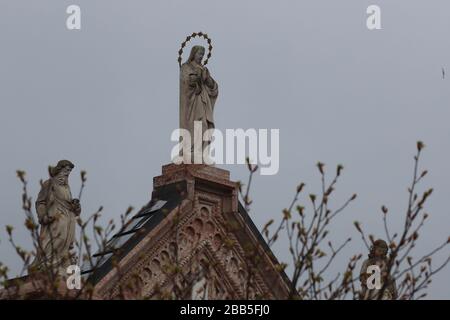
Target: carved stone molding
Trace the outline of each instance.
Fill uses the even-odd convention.
[[[154,298],[160,291],[189,293],[190,287],[204,287],[208,290],[205,296],[209,299],[231,299],[260,298],[273,299],[272,284],[266,279],[268,270],[274,274],[273,263],[258,243],[258,239],[254,237],[237,211],[237,184],[229,180],[229,174],[226,170],[205,166],[169,165],[163,167],[163,175],[154,179],[155,188],[185,180],[190,193],[179,206],[174,209],[132,249],[119,262],[119,272],[112,270],[96,285],[97,296],[104,298],[112,298],[118,296],[122,287],[135,280],[140,286],[139,297]],[[244,250],[242,242],[244,238],[251,242],[256,256],[265,261],[265,267],[248,263],[248,250]],[[282,283],[281,288],[288,287]]]

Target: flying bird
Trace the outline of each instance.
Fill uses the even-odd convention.
[[[446,69],[442,68],[442,78],[445,79],[445,70]]]

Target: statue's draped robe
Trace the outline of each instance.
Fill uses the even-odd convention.
[[[45,180],[36,202],[36,210],[40,221],[45,217],[51,217],[56,219],[49,224],[41,224],[40,237],[39,235],[40,247],[37,251],[37,256],[33,266],[39,269],[46,267],[51,267],[62,271],[73,262],[70,257],[70,252],[72,248],[75,237],[76,216],[72,208],[72,195],[68,184],[60,184],[54,179]]]
[[[369,258],[364,261],[361,268],[360,273],[360,279],[364,279],[365,282],[369,276],[367,272],[368,267],[372,265],[377,265],[380,269],[381,273],[387,272],[387,261],[384,259],[379,259]],[[388,284],[382,295],[381,300],[391,300],[396,299],[396,294],[397,296],[395,281],[392,280],[390,276],[388,276],[386,280],[381,277],[381,285],[383,288],[383,281],[388,281]],[[378,300],[380,289],[368,289],[367,287],[363,287],[361,294],[363,300]]]
[[[214,128],[214,120],[213,115],[214,107],[218,94],[218,85],[210,75],[207,80],[201,78],[202,70],[207,68],[192,61],[182,64],[180,72],[180,129],[185,129],[189,131],[191,138],[191,144],[190,149],[193,150],[194,143],[199,143],[203,151],[202,137],[197,136],[194,136],[194,121],[200,121],[202,124],[202,136],[206,130]]]

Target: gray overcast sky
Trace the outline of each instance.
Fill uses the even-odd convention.
[[[117,218],[130,205],[140,207],[148,201],[152,190],[152,179],[170,159],[170,134],[178,125],[178,77],[177,50],[187,34],[202,30],[211,36],[215,48],[208,68],[221,87],[215,114],[217,128],[280,128],[280,172],[275,176],[256,176],[252,192],[254,203],[250,214],[259,227],[287,206],[299,181],[307,182],[309,192],[318,192],[319,176],[314,164],[322,160],[332,172],[340,162],[346,167],[338,189],[338,200],[342,201],[356,191],[359,196],[331,231],[336,242],[353,236],[352,244],[339,261],[335,271],[341,271],[348,257],[357,252],[367,254],[351,222],[359,219],[370,234],[383,235],[380,207],[383,203],[390,208],[392,225],[399,228],[407,202],[406,189],[411,180],[415,143],[419,138],[427,144],[422,163],[430,172],[423,185],[435,188],[427,208],[431,218],[423,233],[419,253],[430,249],[449,236],[450,216],[448,205],[450,182],[449,118],[450,78],[442,79],[441,66],[450,73],[450,2],[446,0],[426,0],[270,1],[76,0],[1,0],[0,5],[0,165],[0,225],[13,224],[20,244],[30,245],[22,224],[23,216],[20,209],[20,185],[15,176],[15,169],[26,169],[34,199],[39,191],[39,179],[47,177],[47,166],[64,157],[76,163],[75,173],[70,180],[75,194],[80,184],[77,177],[81,169],[88,170],[88,183],[82,201],[84,215],[104,205],[106,218]],[[432,298],[449,298],[450,267],[435,278],[430,293]],[[66,7],[77,3],[82,9],[82,31],[70,31],[65,28]],[[366,7],[377,3],[382,9],[382,30],[370,31],[366,28]],[[8,262],[16,272],[20,264],[1,231],[0,260]],[[247,180],[246,166],[229,166],[233,180]],[[281,243],[274,249],[281,261],[288,259]]]

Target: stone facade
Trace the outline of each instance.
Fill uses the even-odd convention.
[[[154,188],[147,212],[143,210],[130,220],[137,222],[144,221],[137,231],[122,229],[110,241],[117,244],[114,239],[125,234],[125,238],[112,253],[107,250],[93,255],[104,257],[103,262],[95,267],[84,271],[83,276],[85,285],[82,291],[68,290],[64,279],[59,279],[58,290],[55,296],[51,289],[52,284],[38,274],[33,279],[29,276],[11,280],[15,285],[8,291],[0,290],[0,299],[49,299],[61,297],[65,299],[255,299],[286,299],[289,294],[290,282],[259,232],[238,200],[238,183],[230,181],[229,172],[215,167],[203,165],[178,165],[170,164],[162,167],[162,175],[154,178]],[[155,204],[164,203],[157,208],[153,210]],[[86,290],[89,286],[93,290]]]
[[[95,284],[95,297],[99,299],[113,299],[124,295],[130,298],[156,298],[219,299],[285,299],[288,295],[289,284],[285,275],[279,271],[278,263],[264,242],[243,208],[239,208],[237,183],[230,181],[228,171],[205,165],[163,165],[162,175],[154,178],[154,187],[153,198],[159,198],[159,190],[165,186],[181,183],[186,187],[180,190],[184,198],[177,207],[167,213],[166,217],[121,258],[116,267],[112,269]],[[133,290],[123,290],[131,285]]]

